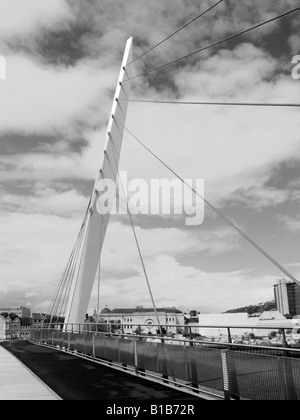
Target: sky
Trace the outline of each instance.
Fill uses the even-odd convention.
[[[126,40],[133,36],[135,58],[216,2],[205,0],[113,0],[0,0],[0,55],[6,59],[6,80],[0,80],[0,306],[21,305],[29,306],[36,312],[47,311],[76,239],[102,158],[106,130]],[[204,179],[205,197],[239,226],[296,277],[300,279],[300,219],[298,210],[300,202],[300,128],[299,109],[281,108],[217,107],[152,104],[130,102],[126,126],[184,179]],[[181,307],[214,313],[273,299],[273,285],[285,276],[206,207],[204,223],[199,226],[186,226],[184,217],[166,217],[162,215],[137,215],[134,219],[156,305]],[[133,79],[132,98],[178,101],[218,101],[299,103],[300,81],[292,79],[293,57],[300,54],[300,12],[158,71]],[[136,75],[185,55],[299,6],[299,0],[228,0],[133,64]],[[112,215],[104,246],[101,264],[101,306],[120,307],[150,306],[151,302],[128,218]],[[124,139],[120,170],[127,171],[129,179],[173,179],[172,175],[126,133]],[[93,311],[97,303],[96,283],[88,310]]]

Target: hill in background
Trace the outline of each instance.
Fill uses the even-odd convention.
[[[252,305],[227,311],[226,313],[247,313],[250,315],[258,314],[262,314],[263,312],[268,311],[277,310],[276,306],[275,301],[268,301],[268,302],[255,305]]]

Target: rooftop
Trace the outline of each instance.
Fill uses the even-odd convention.
[[[115,314],[125,314],[144,313],[154,313],[154,309],[152,308],[148,308],[139,307],[135,308],[118,308],[111,311],[110,312],[110,313]],[[165,308],[156,308],[157,313],[163,313],[182,314],[182,312],[176,308],[174,307],[170,308],[169,307]]]

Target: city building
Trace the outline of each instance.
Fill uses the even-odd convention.
[[[29,339],[31,326],[32,322],[31,318],[25,317],[20,318],[18,315],[11,313],[1,313],[0,318],[0,339],[8,338]],[[3,328],[3,320],[4,322],[4,331]]]
[[[131,334],[137,332],[138,326],[143,325],[140,332],[146,334],[156,334],[158,329],[158,321],[155,314],[154,309],[139,307],[132,309],[117,309],[111,310],[107,307],[101,311],[99,322],[106,322],[112,324],[118,324],[122,326],[124,333]],[[176,308],[157,308],[157,312],[159,320],[159,324],[164,327],[167,327],[165,332],[177,334],[176,333],[184,332],[184,327],[185,321],[184,314]]]
[[[231,327],[230,330],[232,336],[241,336],[245,334],[253,334],[257,337],[267,337],[272,332],[277,331],[281,328],[288,328],[292,330],[300,328],[297,323],[300,320],[288,320],[281,314],[277,311],[267,311],[260,315],[260,317],[251,317],[246,313],[224,314],[215,314],[199,315],[199,335],[206,337],[213,337],[217,338],[223,335],[227,337],[228,335],[228,327]]]
[[[0,316],[0,340],[4,340],[6,336],[6,325],[5,318],[2,316]]]
[[[190,311],[190,313],[186,314],[185,315],[185,334],[188,335],[188,334],[199,335],[199,315],[201,314],[194,310]]]
[[[245,332],[249,333],[253,332],[251,327],[258,321],[253,322],[253,319],[249,317],[248,313],[237,313],[231,314],[225,313],[227,314],[200,314],[198,327],[199,327],[198,333],[202,336],[209,337],[218,337],[221,335],[227,336],[228,332],[227,327],[237,327],[230,330],[233,335],[241,335]],[[239,327],[244,327],[244,329],[240,329]]]
[[[21,329],[21,325],[22,323],[21,319],[18,315],[11,313],[1,313],[1,315],[5,320],[6,327],[6,331],[12,331]]]
[[[32,316],[32,324],[33,326],[37,326],[41,325],[45,317],[45,314],[39,313],[33,313]]]
[[[30,318],[31,316],[31,309],[21,306],[17,306],[19,307],[14,307],[0,308],[0,313],[8,313],[8,314],[12,313],[20,317],[20,318],[24,317],[25,318]]]
[[[296,283],[285,280],[279,280],[278,283],[274,287],[274,291],[276,306],[278,311],[283,315],[290,315],[294,317],[300,315],[300,286]]]

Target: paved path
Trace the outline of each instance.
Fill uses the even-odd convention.
[[[123,400],[132,400],[136,401],[149,400],[167,400],[178,401],[188,400],[199,401],[198,397],[191,395],[185,394],[176,390],[165,387],[162,385],[147,381],[90,361],[79,358],[73,355],[60,352],[52,349],[34,345],[28,342],[21,342],[2,343],[5,348],[16,356],[21,361],[64,400],[96,400],[100,401]]]
[[[0,345],[0,400],[59,400],[60,398],[52,391],[38,378],[14,356]]]

